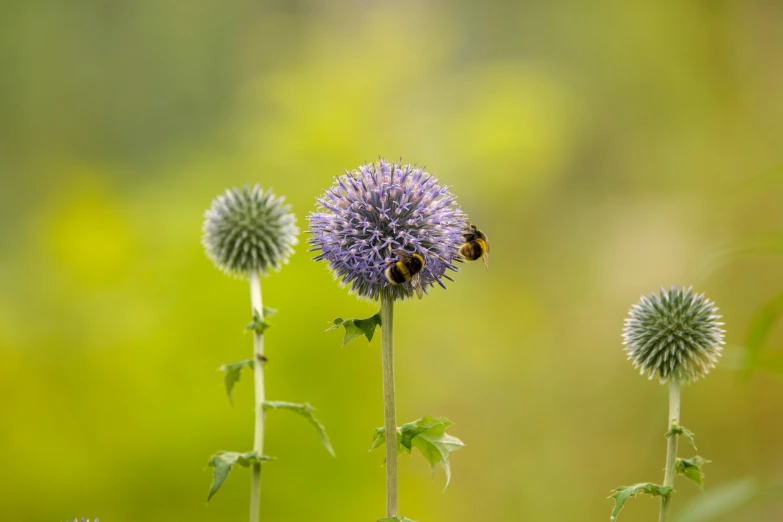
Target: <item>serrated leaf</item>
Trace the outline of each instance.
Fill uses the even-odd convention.
[[[433,476],[438,466],[442,466],[446,474],[446,488],[450,482],[451,474],[449,459],[450,454],[465,446],[461,440],[446,433],[445,431],[453,423],[444,417],[425,416],[418,420],[404,425],[398,429],[398,454],[406,450],[409,454],[413,448],[417,448],[430,464]],[[373,449],[385,444],[385,428],[377,428],[374,433]]]
[[[242,369],[245,367],[253,368],[254,361],[251,358],[236,362],[225,364],[220,367],[221,371],[226,372],[223,380],[230,403],[233,404],[233,398],[232,394],[234,386],[240,379]]]
[[[694,434],[689,430],[687,428],[680,426],[673,419],[670,429],[666,432],[665,437],[669,438],[675,435],[681,435],[685,437],[690,443],[694,449],[697,449],[695,442]]]
[[[247,324],[246,329],[254,332],[259,335],[263,335],[266,329],[272,326],[263,319],[257,310],[253,310],[253,314],[251,322]],[[264,317],[270,317],[276,313],[276,310],[264,307]]]
[[[693,481],[701,487],[703,485],[704,475],[700,467],[711,461],[708,461],[699,456],[695,456],[694,458],[688,459],[677,458],[675,468],[677,473],[680,474]]]
[[[615,499],[615,506],[612,512],[611,520],[615,521],[620,511],[626,502],[640,493],[644,493],[654,496],[665,496],[669,494],[673,488],[647,482],[649,483],[641,483],[630,486],[621,486],[615,489],[612,495],[609,498]]]
[[[208,466],[213,468],[213,482],[210,489],[207,501],[209,501],[220,488],[227,478],[234,464],[238,464],[243,467],[248,467],[252,464],[257,462],[273,460],[273,457],[263,456],[254,451],[244,453],[221,451],[211,457]]]
[[[363,335],[367,338],[368,342],[371,342],[377,327],[381,326],[381,316],[380,311],[370,317],[365,319],[347,319],[337,318],[332,321],[333,326],[327,329],[327,332],[341,327],[345,327],[345,335],[343,339],[343,346],[360,337]]]
[[[280,410],[278,409],[288,410],[298,414],[305,418],[310,424],[314,426],[324,446],[331,455],[335,457],[335,453],[329,439],[324,427],[313,414],[314,408],[308,404],[300,404],[282,401],[264,401],[263,406],[264,410]]]

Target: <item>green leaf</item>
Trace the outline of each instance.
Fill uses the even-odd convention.
[[[234,385],[240,380],[241,370],[245,367],[253,368],[254,361],[251,359],[247,359],[240,361],[222,365],[219,369],[226,373],[223,380],[230,403],[233,404],[233,399],[232,394]]]
[[[314,408],[308,404],[302,404],[280,401],[264,401],[263,405],[264,411],[282,409],[291,411],[300,415],[306,419],[310,424],[314,426],[324,446],[331,455],[336,456],[324,427],[313,414]]]
[[[373,442],[370,451],[371,451],[385,444],[386,440],[385,433],[385,428],[375,428],[374,431]],[[410,448],[404,447],[401,443],[401,434],[399,428],[397,431],[397,450],[398,454],[404,452],[410,453]]]
[[[641,483],[630,486],[621,486],[615,489],[613,493],[609,498],[615,499],[615,506],[612,512],[611,520],[615,521],[619,513],[626,501],[640,493],[645,493],[654,496],[665,496],[669,494],[673,488],[647,482],[649,483]]]
[[[244,329],[252,331],[259,335],[263,335],[266,329],[272,326],[263,319],[255,308],[253,311],[252,321]],[[277,310],[265,307],[263,308],[264,318],[268,318],[276,314]]]
[[[703,486],[704,475],[700,467],[710,462],[699,456],[695,456],[694,458],[688,459],[677,458],[675,468],[677,473],[682,475],[696,483],[701,487]]]
[[[444,432],[453,423],[444,417],[425,416],[418,420],[404,425],[398,429],[397,440],[397,450],[399,454],[404,451],[411,453],[412,448],[416,447],[430,464],[433,475],[439,465],[443,467],[447,477],[446,488],[450,482],[451,474],[449,459],[450,454],[465,445],[461,440]],[[385,444],[385,428],[376,428],[374,432],[374,438],[371,450]]]
[[[666,438],[669,438],[675,435],[681,435],[685,437],[696,450],[694,434],[686,428],[678,425],[676,421],[672,419],[672,423],[669,431],[665,435]]]
[[[377,326],[381,326],[381,316],[380,311],[370,317],[365,319],[347,319],[337,318],[332,322],[333,326],[327,329],[327,332],[341,327],[345,327],[345,335],[343,341],[343,347],[362,335],[366,336],[368,342],[371,342]]]
[[[221,451],[214,455],[209,462],[208,466],[213,468],[213,482],[210,489],[207,501],[209,501],[220,488],[225,481],[229,474],[233,465],[238,464],[243,467],[248,467],[252,464],[272,460],[272,457],[262,456],[255,451],[244,453]]]

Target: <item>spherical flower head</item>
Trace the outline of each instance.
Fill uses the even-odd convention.
[[[285,204],[283,197],[276,197],[270,190],[264,191],[256,184],[251,189],[248,185],[240,189],[232,188],[214,199],[211,206],[205,213],[202,242],[207,255],[219,269],[229,274],[244,275],[255,271],[265,275],[271,269],[278,270],[288,259],[293,252],[293,248],[297,243],[299,230],[295,224],[295,217],[290,211],[290,206]]]
[[[312,237],[308,241],[319,254],[314,259],[327,261],[335,277],[361,297],[377,300],[383,291],[396,300],[412,297],[414,291],[410,282],[391,285],[384,274],[385,270],[400,258],[399,250],[424,257],[424,267],[420,273],[423,289],[435,283],[445,288],[442,279],[454,280],[445,274],[446,270],[457,271],[452,262],[460,260],[459,248],[463,242],[463,231],[466,226],[466,217],[456,204],[456,199],[446,186],[441,186],[436,178],[414,166],[381,161],[367,164],[336,178],[335,182],[318,200],[318,209],[308,217]]]
[[[676,289],[673,285],[668,291],[661,288],[660,295],[652,294],[648,297],[642,296],[641,301],[632,307],[626,320],[623,334],[625,350],[635,367],[652,379],[656,374],[662,384],[672,377],[682,382],[694,381],[707,375],[716,364],[721,355],[724,335],[723,323],[719,321],[718,308],[702,294],[695,295],[691,288]]]

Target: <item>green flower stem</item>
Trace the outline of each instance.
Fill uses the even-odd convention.
[[[264,441],[264,423],[265,415],[263,405],[265,400],[264,383],[264,335],[254,331],[254,355],[253,359],[255,400],[255,427],[253,451],[262,457]],[[260,514],[261,486],[261,462],[253,462],[252,469],[252,476],[250,510],[250,522],[258,522]],[[259,319],[263,320],[263,308],[260,278],[258,271],[251,271],[249,275],[252,311],[258,314]]]
[[[398,514],[398,483],[396,435],[397,431],[395,404],[394,377],[393,330],[393,314],[394,300],[390,292],[382,291],[381,298],[382,363],[384,398],[384,410],[386,441],[386,450],[387,518],[395,518]]]
[[[678,436],[675,432],[668,440],[665,476],[663,486],[674,487],[674,482],[676,474],[676,461],[678,450]],[[674,377],[670,377],[669,382],[669,429],[674,425],[679,425],[680,421],[680,382]],[[670,508],[672,492],[661,497],[661,506],[659,522],[668,522],[670,518]]]

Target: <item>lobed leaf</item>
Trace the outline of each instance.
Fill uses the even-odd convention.
[[[273,410],[288,410],[298,414],[305,418],[310,424],[314,426],[323,444],[328,452],[335,457],[335,453],[329,439],[324,427],[313,414],[314,408],[308,404],[300,404],[282,401],[264,401],[263,405],[264,411]]]
[[[463,447],[464,443],[459,439],[446,433],[445,431],[453,423],[444,417],[425,416],[418,420],[404,425],[398,429],[397,438],[397,449],[398,453],[406,452],[410,453],[415,446],[430,464],[433,476],[438,466],[442,466],[446,474],[446,488],[450,482],[451,474],[449,459],[451,453]],[[386,444],[385,428],[375,428],[374,433],[374,438],[371,450]]]
[[[615,506],[612,512],[611,520],[615,521],[621,509],[628,500],[640,493],[648,494],[654,496],[667,496],[674,488],[647,482],[649,483],[641,483],[630,486],[621,486],[615,489],[613,493],[609,498],[615,499]]]
[[[700,467],[710,462],[699,456],[695,456],[694,458],[688,459],[677,458],[675,468],[677,473],[680,474],[693,481],[701,487],[703,486],[704,475]]]
[[[665,435],[666,438],[669,438],[675,435],[681,435],[685,437],[696,450],[694,434],[686,428],[678,425],[676,421],[672,419],[672,424],[669,430]]]
[[[223,381],[225,386],[228,398],[231,404],[233,404],[233,398],[232,394],[234,386],[240,379],[242,369],[246,367],[253,368],[254,361],[251,358],[236,362],[225,364],[220,367],[221,371],[226,372]]]
[[[381,325],[381,316],[380,311],[370,317],[365,319],[347,319],[337,318],[332,321],[333,326],[327,329],[327,332],[341,327],[345,327],[345,335],[343,341],[344,346],[363,335],[367,338],[368,342],[371,342],[377,327]]]
[[[213,482],[211,486],[207,500],[207,503],[220,488],[227,478],[234,464],[238,464],[243,467],[248,467],[254,463],[258,463],[265,461],[273,460],[273,457],[263,456],[254,451],[245,453],[221,451],[214,455],[209,462],[208,466],[213,468]]]

